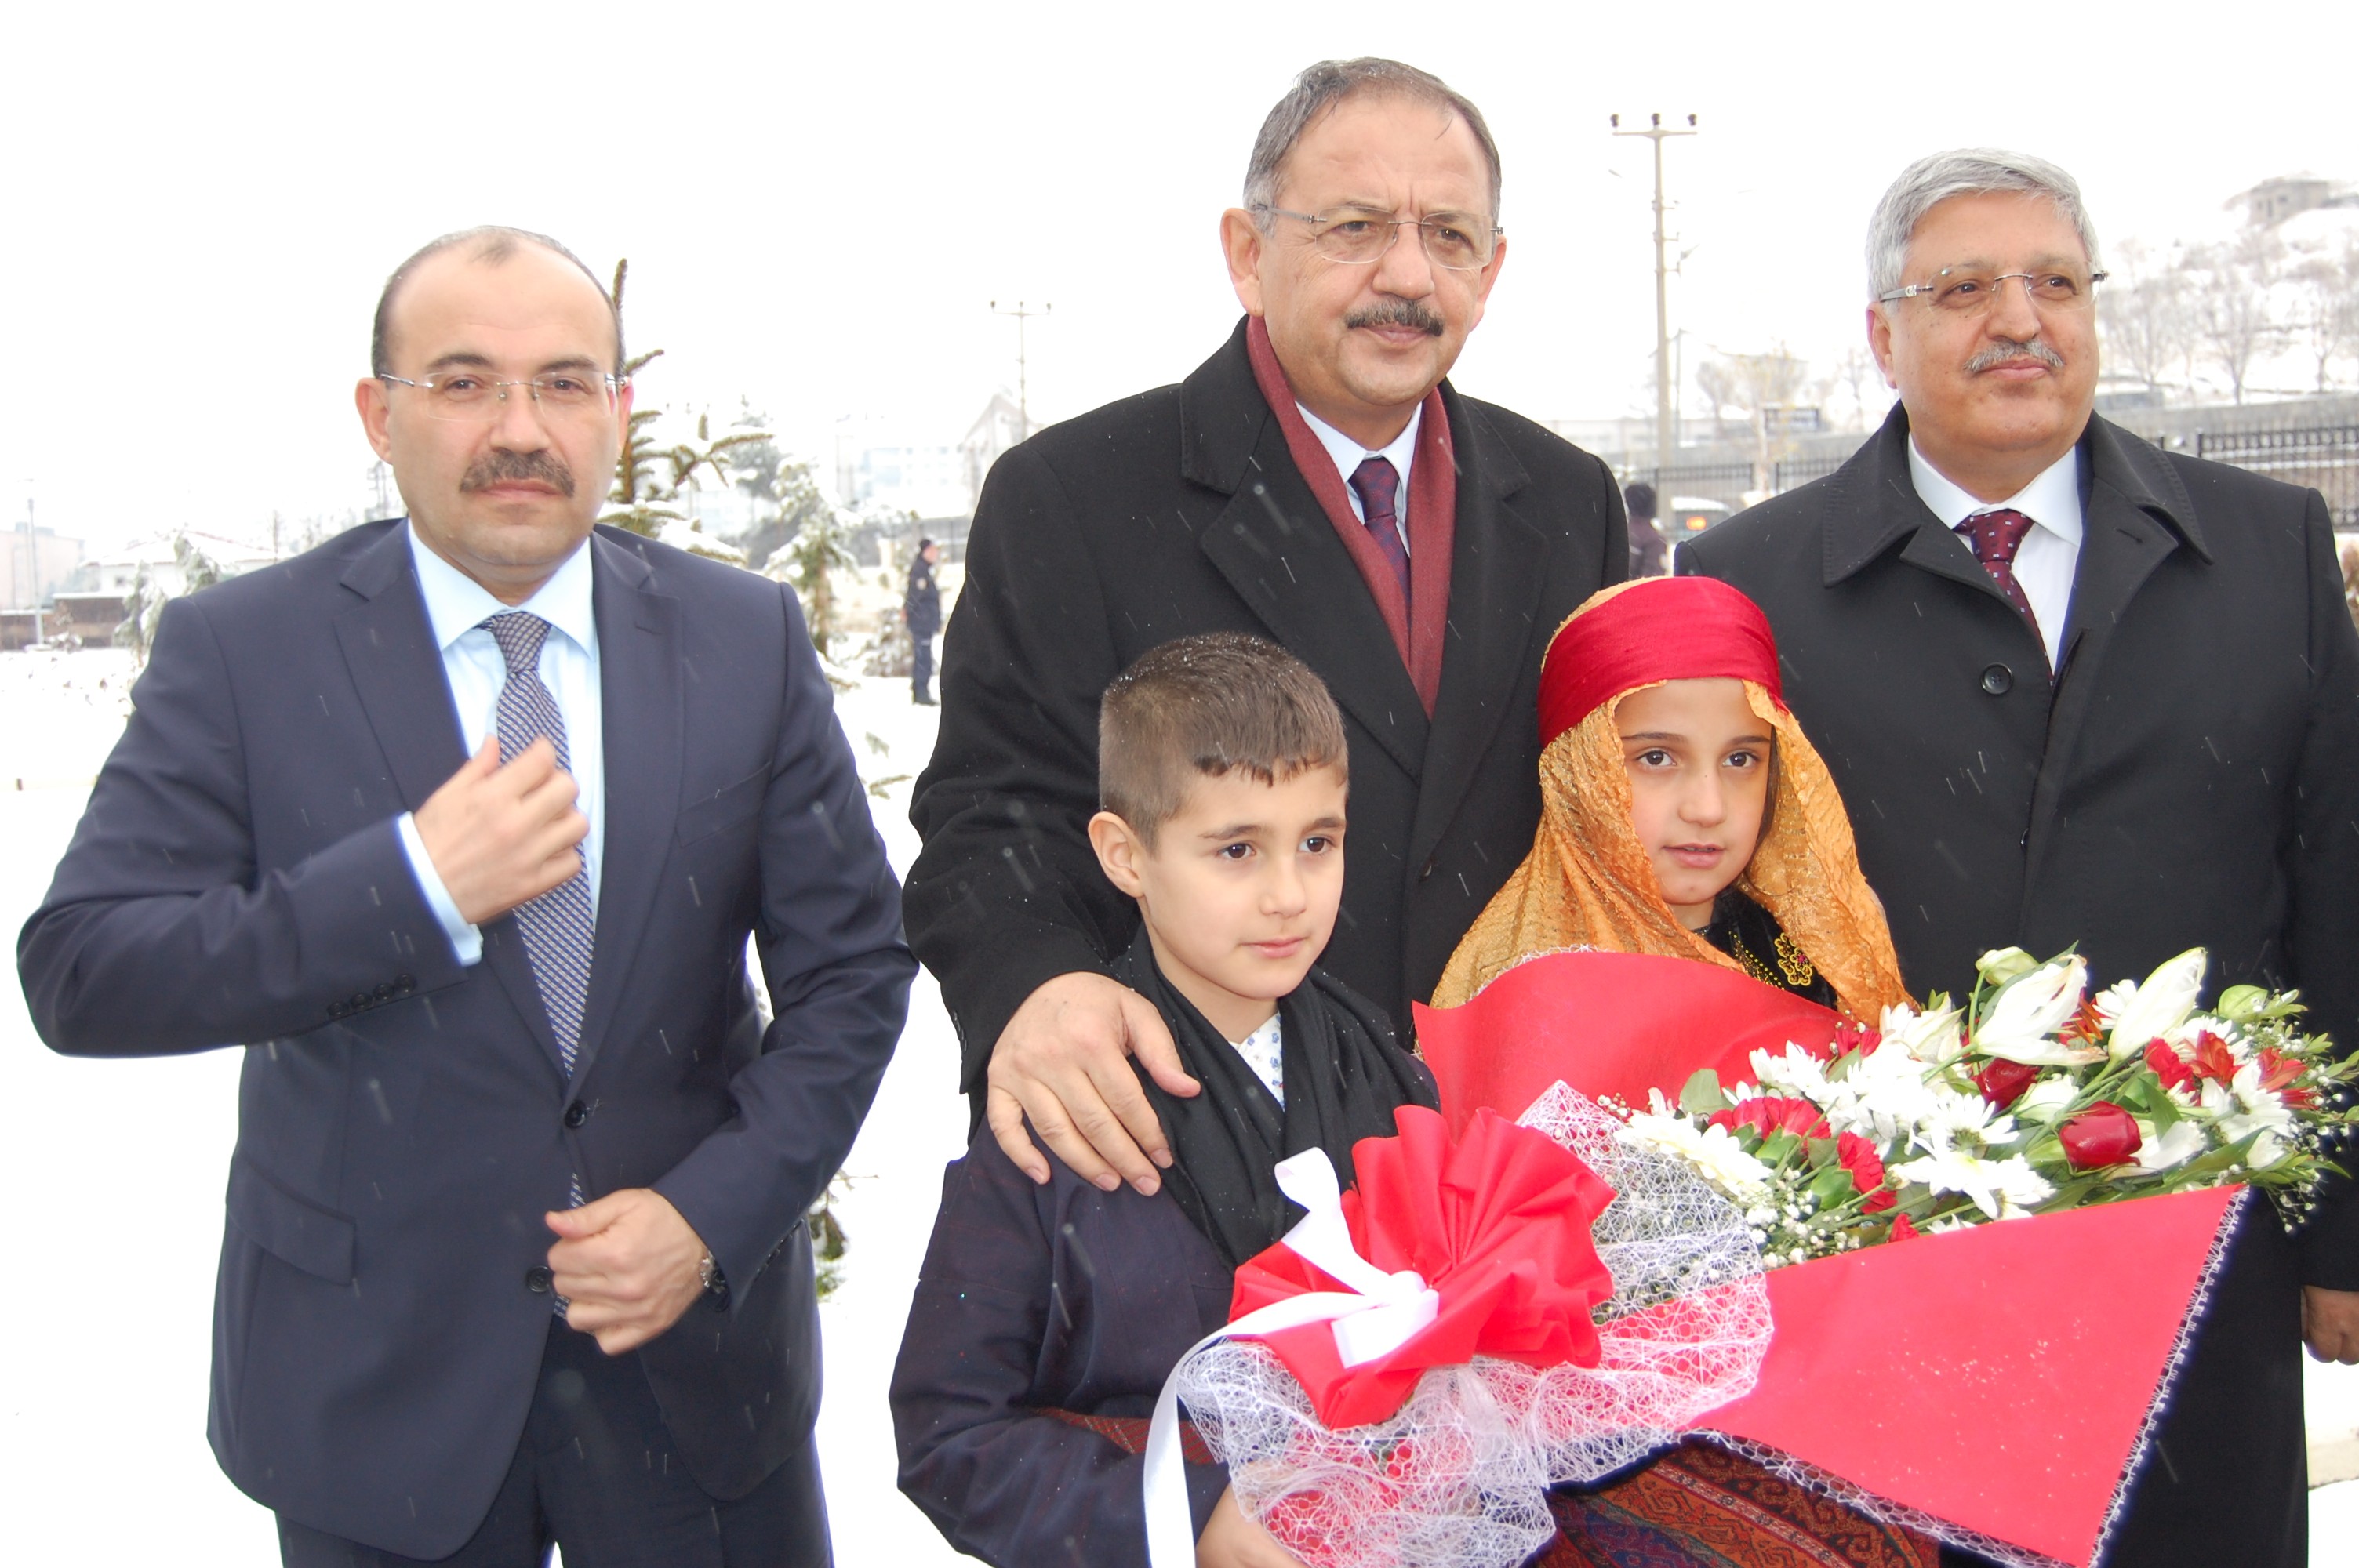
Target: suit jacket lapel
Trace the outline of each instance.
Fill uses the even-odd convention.
[[[2090,485],[2047,747],[2036,791],[2027,844],[2028,886],[2034,886],[2052,833],[2078,736],[2092,705],[2114,631],[2135,597],[2163,560],[2184,545],[2206,563],[2212,558],[2190,501],[2174,470],[2143,442],[2094,417],[2084,439],[2089,455]]]
[[[677,826],[682,770],[684,668],[678,643],[677,600],[656,590],[651,569],[635,551],[603,534],[592,534],[593,593],[604,737],[604,827],[592,972],[573,1075],[577,1086],[585,1079],[603,1043],[618,997],[646,929]]]
[[[359,598],[336,618],[335,626],[355,691],[406,806],[416,811],[466,761],[461,730],[440,650],[434,640],[410,557],[407,526],[397,525],[354,561],[341,583]],[[552,1065],[559,1060],[558,1046],[513,917],[504,915],[483,925],[484,962],[496,976]]]
[[[1292,460],[1285,437],[1253,379],[1241,329],[1227,345],[1188,380],[1182,393],[1183,476],[1230,494],[1230,502],[1201,536],[1201,549],[1278,641],[1321,675],[1337,700],[1413,779],[1423,771],[1429,725],[1420,699],[1378,608],[1351,556]]]
[[[1543,583],[1530,564],[1544,557],[1545,536],[1514,509],[1512,498],[1529,483],[1527,471],[1486,423],[1445,384],[1441,389],[1459,464],[1450,597],[1440,689],[1410,839],[1409,866],[1422,865],[1457,813],[1515,694],[1527,688],[1524,674],[1536,666],[1553,627],[1539,627],[1536,622]]]

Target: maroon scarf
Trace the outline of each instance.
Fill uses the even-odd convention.
[[[1424,400],[1409,486],[1410,590],[1406,603],[1392,568],[1352,507],[1343,478],[1303,417],[1260,317],[1253,317],[1247,330],[1249,358],[1260,390],[1278,419],[1294,461],[1351,555],[1384,617],[1429,719],[1434,710],[1440,675],[1454,538],[1457,471],[1448,417],[1437,386]]]

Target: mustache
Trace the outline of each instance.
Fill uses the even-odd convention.
[[[1970,373],[1978,373],[2014,360],[2027,357],[2034,359],[2054,371],[2060,372],[2066,368],[2062,355],[2038,337],[2027,341],[1999,340],[1975,353],[1965,367]]]
[[[1419,330],[1430,336],[1438,337],[1443,334],[1446,326],[1439,314],[1422,301],[1404,298],[1388,298],[1350,312],[1345,319],[1347,328],[1405,327]]]
[[[575,479],[569,466],[558,456],[546,450],[525,452],[496,449],[469,467],[460,484],[461,492],[474,492],[503,482],[524,481],[546,483],[569,499],[575,494]]]

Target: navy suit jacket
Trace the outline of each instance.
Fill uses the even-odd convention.
[[[217,1298],[210,1436],[231,1478],[259,1501],[310,1526],[416,1558],[445,1556],[474,1530],[515,1455],[550,1324],[543,1212],[563,1206],[571,1173],[591,1195],[650,1185],[672,1202],[711,1248],[733,1288],[724,1309],[700,1304],[637,1355],[679,1451],[704,1488],[724,1498],[746,1493],[809,1434],[820,1390],[806,1209],[845,1155],[899,1033],[914,964],[900,938],[898,894],[795,600],[777,584],[604,527],[592,536],[608,798],[593,966],[575,1071],[565,1078],[512,915],[485,924],[484,961],[462,968],[408,866],[395,827],[462,762],[461,730],[398,521],[358,527],[312,552],[168,604],[125,736],[107,762],[47,899],[20,935],[20,974],[42,1038],[66,1054],[129,1055],[246,1047]],[[745,960],[752,933],[777,1022],[764,1024]]]

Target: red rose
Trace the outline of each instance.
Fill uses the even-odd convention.
[[[2176,1089],[2190,1084],[2195,1076],[2194,1071],[2166,1041],[2158,1038],[2147,1044],[2144,1054],[2145,1061],[2167,1088]]]
[[[2038,1069],[2030,1065],[2002,1059],[1994,1059],[1974,1076],[1974,1080],[1985,1099],[1999,1109],[2005,1109],[2012,1106],[2038,1077]]]
[[[2236,1063],[2224,1040],[2208,1030],[2198,1033],[2192,1069],[2195,1076],[2226,1086],[2233,1080],[2236,1068]]]
[[[2058,1132],[2069,1162],[2075,1169],[2091,1170],[2121,1163],[2130,1159],[2143,1143],[2136,1123],[2127,1111],[2109,1102],[2101,1101],[2063,1124]]]
[[[1709,1125],[1727,1128],[1733,1132],[1743,1127],[1753,1127],[1765,1139],[1783,1130],[1802,1137],[1825,1137],[1828,1130],[1820,1108],[1807,1099],[1767,1096],[1748,1099],[1712,1114],[1709,1119]]]
[[[1897,1194],[1886,1187],[1886,1173],[1879,1150],[1873,1141],[1847,1130],[1837,1136],[1837,1161],[1852,1175],[1856,1191],[1870,1195],[1862,1206],[1864,1213],[1876,1213],[1892,1207],[1897,1202]]]
[[[1907,1214],[1903,1213],[1897,1216],[1892,1223],[1888,1238],[1889,1241],[1897,1242],[1914,1238],[1920,1234]]]
[[[1845,1019],[1837,1025],[1833,1034],[1832,1048],[1837,1055],[1856,1052],[1863,1055],[1871,1054],[1881,1043],[1882,1035],[1876,1028],[1854,1020]]]

